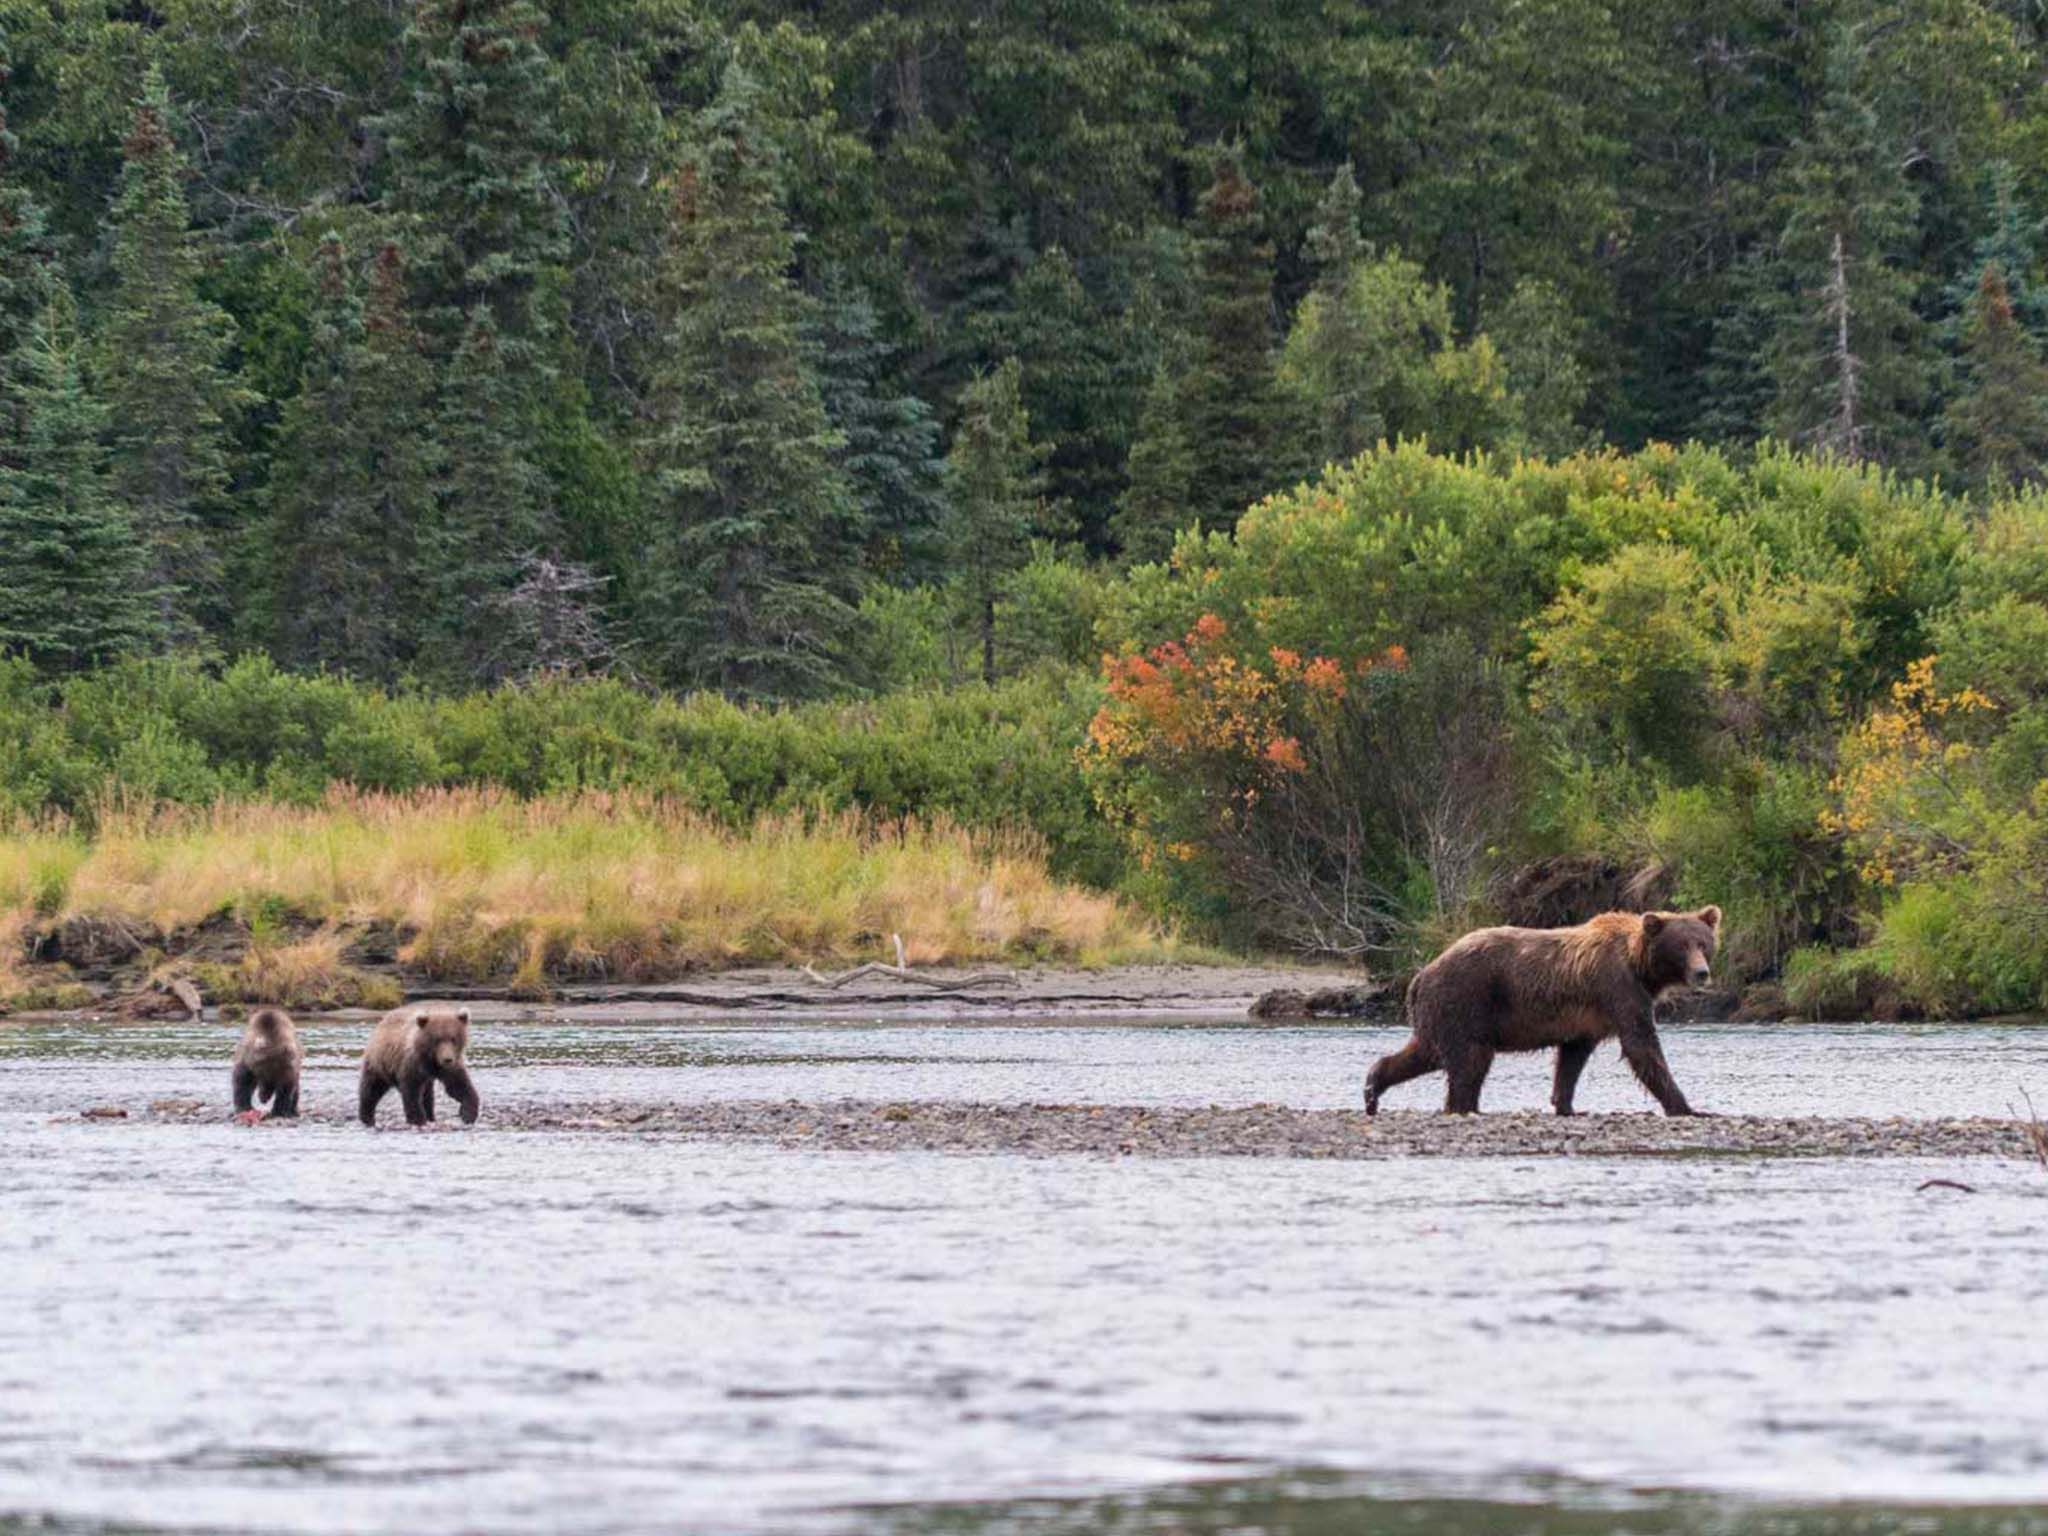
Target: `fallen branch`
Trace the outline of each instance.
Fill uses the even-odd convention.
[[[1976,1193],[1974,1186],[1957,1181],[1944,1178],[1931,1178],[1918,1185],[1915,1192],[1923,1192],[1931,1188],[1940,1188],[1951,1189],[1967,1193]]]

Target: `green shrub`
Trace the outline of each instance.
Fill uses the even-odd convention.
[[[1809,946],[1796,951],[1788,958],[1782,977],[1786,1002],[1791,1013],[1802,1020],[1858,1022],[1898,1016],[1901,1010],[1900,990],[1880,955],[1869,949],[1835,950]]]

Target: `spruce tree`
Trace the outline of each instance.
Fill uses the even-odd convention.
[[[54,245],[48,233],[44,210],[19,179],[17,138],[9,127],[6,94],[13,70],[5,26],[0,26],[0,366],[23,345],[44,308],[45,269],[54,261]],[[8,438],[6,417],[0,414],[0,443]]]
[[[1368,302],[1365,247],[1358,229],[1360,195],[1349,161],[1328,184],[1306,243],[1315,267],[1315,282],[1299,306],[1279,363],[1280,386],[1291,396],[1294,417],[1319,463],[1344,462],[1369,448],[1389,430],[1380,403],[1384,359],[1374,344],[1372,316],[1364,311]]]
[[[1950,452],[1972,484],[1995,491],[2040,483],[2048,466],[2048,364],[2044,364],[2038,343],[2019,323],[1999,267],[1987,266],[1964,320],[1961,392],[1945,411],[1943,423]]]
[[[1256,190],[1245,176],[1238,152],[1218,156],[1213,182],[1199,200],[1196,279],[1185,366],[1168,378],[1165,365],[1147,397],[1131,453],[1130,480],[1115,523],[1127,554],[1150,558],[1170,547],[1173,530],[1197,523],[1210,530],[1230,530],[1247,507],[1292,477],[1297,469],[1289,401],[1277,384],[1270,321],[1275,258],[1264,235]],[[1174,497],[1186,498],[1176,512],[1170,503]]]
[[[327,668],[386,682],[401,670],[422,627],[416,540],[431,511],[430,462],[420,426],[428,398],[426,369],[405,308],[403,263],[394,244],[383,245],[373,263],[367,307],[357,294],[341,239],[330,234],[315,254],[316,304],[300,391],[285,410],[273,483],[278,508],[275,547],[279,655],[295,665]]]
[[[1178,358],[1172,355],[1160,364],[1146,390],[1128,466],[1128,480],[1111,527],[1122,557],[1133,563],[1159,560],[1170,554],[1177,531],[1191,523],[1198,463],[1187,433],[1183,370]]]
[[[1921,451],[1920,413],[1927,385],[1922,327],[1911,305],[1913,280],[1904,258],[1913,233],[1915,198],[1903,172],[1904,156],[1857,85],[1855,57],[1845,30],[1829,55],[1829,88],[1810,135],[1796,146],[1786,171],[1785,216],[1778,248],[1780,308],[1765,353],[1774,396],[1766,422],[1775,435],[1848,460],[1912,464]]]
[[[892,371],[898,349],[882,337],[879,319],[868,295],[841,275],[833,275],[814,309],[819,392],[831,427],[840,440],[832,457],[846,480],[851,507],[850,535],[864,570],[896,580],[915,580],[934,574],[945,520],[944,468],[938,421],[926,401],[892,383]]]
[[[123,148],[121,180],[110,214],[113,284],[100,326],[99,375],[111,418],[113,485],[148,553],[151,589],[157,593],[163,630],[178,642],[190,641],[206,629],[225,629],[226,615],[222,570],[236,540],[230,482],[228,420],[248,399],[224,366],[234,329],[228,315],[199,292],[205,256],[190,223],[183,185],[187,165],[172,136],[169,98],[161,73],[151,66]]]
[[[1041,450],[1031,442],[1029,418],[1022,399],[1021,370],[1015,359],[1006,359],[998,369],[971,382],[962,395],[962,414],[947,460],[953,519],[950,568],[970,606],[979,635],[984,682],[996,680],[996,608],[1004,579],[1029,557],[1031,541],[1044,513]]]
[[[1591,384],[1580,354],[1584,344],[1579,324],[1562,289],[1542,278],[1523,278],[1517,284],[1487,329],[1499,354],[1513,409],[1514,423],[1508,434],[1519,451],[1552,458],[1562,457],[1588,445],[1589,434],[1577,423]]]
[[[2016,168],[2008,161],[1995,161],[1985,170],[1984,231],[1974,246],[1971,258],[1945,293],[1950,320],[1949,336],[1959,341],[1988,270],[1997,268],[2015,318],[2026,331],[2038,338],[2048,335],[2048,285],[2043,284],[2041,269],[2040,223],[2021,201]]]
[[[24,652],[46,671],[65,672],[90,668],[118,655],[152,648],[160,634],[144,549],[109,485],[103,443],[107,413],[87,384],[70,292],[51,273],[44,280],[44,305],[10,361],[10,384],[18,415],[18,436],[0,470],[0,653]]]
[[[547,278],[568,252],[567,210],[553,178],[567,142],[561,126],[561,71],[541,42],[548,17],[535,0],[417,0],[403,43],[410,71],[397,109],[378,120],[395,170],[391,199],[412,226],[410,264],[428,340],[444,359],[462,344],[483,308],[513,378],[552,368],[554,316],[545,291]]]
[[[390,202],[408,229],[408,262],[421,337],[437,370],[432,437],[441,458],[436,485],[438,512],[430,575],[429,667],[477,681],[523,670],[494,643],[486,615],[525,581],[535,559],[561,560],[564,535],[545,456],[562,397],[561,265],[569,250],[566,204],[556,180],[564,146],[561,69],[542,43],[547,17],[535,0],[417,0],[403,41],[410,72],[397,108],[378,121],[395,168]]]
[[[1147,372],[1110,315],[1090,297],[1071,258],[1056,247],[1037,258],[1018,279],[1004,311],[984,318],[980,331],[984,355],[1016,358],[1021,369],[1023,397],[1034,439],[1044,451],[1047,532],[1075,536],[1091,551],[1109,546],[1109,520],[1124,483],[1124,473]]]
[[[1294,476],[1296,468],[1285,408],[1275,384],[1272,324],[1274,252],[1265,236],[1256,189],[1245,174],[1238,153],[1219,156],[1213,182],[1200,199],[1194,355],[1181,391],[1186,441],[1195,466],[1188,518],[1212,529],[1230,530],[1247,507]]]
[[[521,379],[488,305],[473,308],[465,332],[444,378],[436,421],[439,464],[435,483],[438,506],[427,569],[431,614],[427,629],[427,669],[458,681],[492,683],[525,668],[501,649],[488,617],[522,581],[536,559],[557,556],[559,541],[552,486],[526,444],[506,431],[522,402]]]
[[[742,69],[731,66],[714,103],[697,118],[690,148],[671,181],[670,220],[657,297],[663,340],[650,388],[641,446],[648,472],[652,536],[640,603],[644,651],[670,680],[715,687],[738,697],[777,696],[819,690],[840,673],[857,575],[850,552],[853,504],[816,375],[810,307],[791,276],[794,254],[773,143],[760,131],[755,84]]]
[[[1345,161],[1331,179],[1317,207],[1315,222],[1307,231],[1305,244],[1316,274],[1315,289],[1331,297],[1341,294],[1349,283],[1352,272],[1369,254],[1360,226],[1362,200],[1352,162]]]

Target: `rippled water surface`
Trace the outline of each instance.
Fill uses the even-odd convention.
[[[493,1107],[553,1101],[828,1098],[1345,1105],[1395,1030],[1116,1027],[776,1027],[544,1023],[480,1026],[473,1049],[486,1121],[425,1134],[52,1118],[83,1106],[224,1095],[233,1031],[215,1026],[0,1028],[0,1529],[9,1517],[287,1531],[1587,1530],[2048,1530],[2048,1516],[1902,1507],[2048,1500],[2048,1172],[2017,1162],[1514,1158],[1335,1164],[797,1152],[595,1132],[491,1130]],[[2048,1110],[2048,1030],[1779,1028],[1667,1030],[1672,1068],[1697,1104],[1752,1113],[2000,1114],[2027,1089]],[[347,1103],[365,1024],[311,1027],[308,1101]],[[1539,1105],[1548,1064],[1523,1057],[1495,1071],[1488,1108]],[[1587,1073],[1582,1108],[1642,1107],[1610,1046]],[[1915,1189],[1932,1176],[1966,1180],[1976,1193]],[[1433,1105],[1427,1080],[1392,1103]]]

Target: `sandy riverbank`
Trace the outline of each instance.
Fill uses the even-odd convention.
[[[593,1022],[732,1017],[874,1018],[895,1017],[1007,1018],[1113,1016],[1244,1018],[1255,999],[1279,988],[1311,993],[1363,984],[1361,973],[1337,968],[1276,965],[1175,963],[1089,969],[1047,966],[1002,972],[1009,981],[955,989],[950,984],[988,969],[918,968],[914,982],[874,973],[840,986],[825,985],[801,968],[749,968],[693,975],[673,983],[631,986],[563,986],[541,1001],[514,995],[505,988],[442,986],[407,978],[403,987],[407,1000],[444,999],[464,1002],[480,1022],[570,1015]],[[121,1016],[115,998],[59,1013],[19,1013],[0,1022],[69,1018],[111,1021]],[[326,1016],[363,1016],[360,1008]]]

